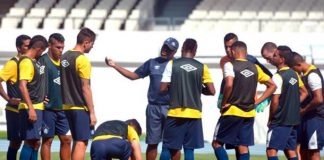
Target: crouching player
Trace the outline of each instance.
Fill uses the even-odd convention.
[[[124,122],[124,121],[115,120],[107,121],[101,124],[96,130],[94,134],[94,138],[92,143],[90,152],[92,160],[103,160],[101,159],[111,160],[112,158],[116,158],[122,160],[127,160],[131,157],[132,160],[142,160],[140,145],[139,138],[142,132],[141,126],[136,119],[131,119]]]

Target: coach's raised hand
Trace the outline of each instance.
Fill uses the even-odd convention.
[[[116,66],[115,62],[111,59],[110,60],[107,56],[105,59],[105,63],[109,66],[111,67],[115,67]]]

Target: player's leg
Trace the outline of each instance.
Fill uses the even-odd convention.
[[[54,138],[52,137],[44,137],[42,138],[41,151],[41,156],[42,160],[50,160],[51,158],[51,145]]]
[[[186,126],[187,126],[184,131],[186,131],[185,138],[183,144],[184,150],[185,160],[194,160],[194,149],[203,148],[204,146],[204,139],[203,134],[202,121],[201,119],[187,118],[186,121]]]
[[[322,118],[316,117],[308,117],[303,119],[303,134],[302,138],[303,138],[302,148],[307,154],[305,157],[305,159],[314,160],[319,160],[320,158],[320,151],[323,147],[324,143],[324,121]]]
[[[21,145],[21,140],[19,132],[19,120],[18,122],[19,117],[19,113],[13,112],[14,111],[5,110],[6,112],[7,131],[7,139],[9,140],[9,144],[7,152],[7,158],[8,160],[17,159],[17,153]]]
[[[167,156],[171,156],[172,160],[179,160],[181,156],[181,152],[180,151],[182,148],[186,132],[187,127],[186,124],[186,119],[184,118],[167,117],[163,136],[163,142],[162,151],[161,155],[160,160],[169,160],[170,158]]]
[[[161,109],[162,106],[149,104],[148,105],[146,109],[146,134],[147,132],[146,139],[147,146],[146,153],[146,159],[149,160],[155,160],[157,155],[157,151],[158,145],[161,141],[162,137],[163,130],[162,132],[163,127],[164,117],[164,116]]]
[[[64,113],[64,111],[55,111],[56,115],[55,132],[56,135],[58,135],[60,142],[60,159],[63,160],[69,160],[71,156],[71,143],[72,139],[69,127],[68,121]]]
[[[51,158],[51,148],[52,142],[54,138],[55,134],[55,126],[56,116],[54,111],[48,110],[44,110],[43,113],[44,116],[43,117],[42,136],[41,152],[41,156],[42,160],[50,160]]]
[[[25,122],[21,121],[21,131],[22,135],[21,135],[24,140],[24,145],[21,152],[20,157],[20,159],[27,159],[36,160],[38,157],[38,150],[40,146],[40,142],[41,134],[42,123],[43,111],[37,109],[35,110],[37,115],[37,121],[33,123],[29,122],[28,117],[28,111],[24,109],[19,112],[19,113],[23,120],[25,120]]]
[[[228,156],[225,149],[224,148],[224,144],[232,146],[236,146],[237,144],[236,140],[241,126],[242,120],[240,117],[232,116],[223,116],[221,117],[220,117],[215,128],[215,130],[212,145],[213,146],[215,155],[218,160],[228,160]]]
[[[249,146],[255,145],[254,144],[254,118],[241,118],[241,122],[238,139],[239,139],[238,146],[236,150],[240,153],[237,154],[240,160],[246,160],[250,159]]]
[[[90,131],[90,119],[89,114],[87,111],[81,110],[66,110],[65,113],[68,120],[73,140],[72,155],[72,160],[75,160],[84,159],[85,154],[88,142],[91,136]]]

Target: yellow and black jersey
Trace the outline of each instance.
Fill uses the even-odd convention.
[[[299,88],[304,85],[298,74],[293,70],[288,67],[284,67],[280,69],[274,77],[275,79],[278,75],[281,79],[281,81],[275,80],[274,80],[277,86],[277,89],[274,94],[280,94],[279,101],[279,105],[277,110],[274,115],[272,121],[271,119],[271,124],[288,125],[298,125],[300,122],[300,95]]]
[[[12,58],[4,65],[4,66],[2,70],[0,72],[0,78],[4,81],[6,82],[7,88],[7,93],[10,99],[11,98],[21,98],[21,96],[19,88],[19,84],[17,80],[18,76],[18,66],[19,58],[20,57],[16,56]],[[14,112],[18,112],[18,107],[17,105],[13,105],[9,103],[7,103],[6,106],[6,110],[9,110]]]
[[[18,67],[19,75],[18,73],[19,80],[27,80],[27,87],[29,95],[35,109],[38,109],[43,110],[44,108],[43,102],[45,98],[47,90],[45,85],[46,83],[47,78],[46,69],[45,65],[42,65],[38,62],[25,56],[22,56],[19,61],[19,69]],[[28,109],[28,108],[27,104],[23,100],[21,104],[19,105],[19,109]]]
[[[91,70],[91,64],[87,57],[82,53],[78,51],[76,51],[70,50],[63,54],[62,58],[61,59],[61,67],[60,71],[62,91],[63,109],[78,109],[85,110],[87,109],[86,104],[86,102],[83,95],[82,89],[81,78],[90,80]]]
[[[314,97],[313,92],[314,90],[321,89],[322,93],[322,96],[324,96],[324,88],[323,86],[324,82],[323,77],[321,72],[316,66],[312,65],[311,65],[307,71],[303,74],[302,79],[306,88],[308,92],[308,95],[306,99],[302,102],[301,106],[304,107],[311,102]],[[313,117],[317,116],[323,118],[324,118],[324,103],[321,103],[314,109],[308,112],[303,116],[308,117]],[[317,86],[313,84],[317,82]],[[316,75],[318,77],[318,79],[316,79]],[[315,75],[311,75],[314,74],[316,74]]]
[[[134,129],[134,128],[126,124],[125,122],[117,120],[113,120],[111,121],[107,121],[101,124],[96,130],[94,134],[94,138],[93,141],[107,139],[111,138],[115,138],[126,139],[130,141],[135,140],[139,142],[139,137],[137,133]]]
[[[254,104],[255,100],[255,96],[258,82],[264,83],[271,78],[266,74],[263,71],[259,66],[250,62],[245,59],[237,59],[232,62],[234,75],[233,87],[232,92],[229,98],[227,103],[231,105],[228,110],[223,113],[222,116],[229,115],[243,117],[254,117],[255,115]]]
[[[170,108],[167,116],[173,117],[188,118],[201,118],[202,104],[201,102],[202,86],[205,83],[213,83],[207,65],[203,64],[196,60],[191,58],[180,58],[170,62],[172,65],[171,74],[170,89],[171,97]]]

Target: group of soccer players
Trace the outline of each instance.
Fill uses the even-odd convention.
[[[74,48],[62,54],[64,47],[64,36],[58,33],[51,34],[48,39],[38,34],[31,38],[26,35],[19,35],[16,40],[17,55],[9,60],[0,72],[0,82],[5,81],[7,86],[7,93],[0,84],[0,94],[8,102],[6,106],[7,132],[10,143],[7,153],[7,159],[16,159],[18,150],[24,141],[20,155],[20,159],[33,160],[38,158],[38,150],[41,145],[41,159],[51,159],[51,146],[54,136],[58,135],[61,143],[60,148],[60,159],[84,159],[88,140],[92,137],[91,154],[92,159],[109,159],[113,158],[142,160],[139,138],[142,132],[141,127],[134,118],[126,121],[112,120],[104,122],[91,134],[93,127],[97,124],[90,85],[91,63],[84,54],[89,53],[95,41],[96,36],[94,32],[87,28],[82,28],[77,36],[77,43]],[[278,150],[283,150],[289,160],[305,159],[320,160],[320,151],[324,144],[324,103],[323,97],[324,91],[322,74],[316,66],[306,63],[303,57],[286,46],[278,46],[274,43],[270,42],[265,43],[261,50],[262,57],[278,69],[274,75],[253,56],[247,53],[247,45],[243,42],[233,33],[228,33],[224,38],[225,55],[220,62],[223,74],[223,78],[218,99],[218,104],[221,114],[216,126],[212,145],[214,149],[216,158],[220,160],[228,160],[226,149],[235,149],[237,159],[243,160],[250,159],[249,146],[254,145],[253,126],[256,113],[262,111],[270,103],[266,154],[269,160],[276,160]],[[183,42],[180,58],[173,58],[179,47],[179,42],[174,38],[170,37],[163,42],[159,57],[149,59],[133,72],[122,67],[109,58],[105,59],[107,65],[115,69],[124,76],[132,80],[150,76],[150,83],[147,96],[148,102],[146,113],[146,141],[147,145],[146,160],[156,160],[158,143],[163,142],[160,160],[180,159],[180,150],[184,147],[184,155],[187,160],[194,159],[194,149],[204,147],[202,124],[202,109],[201,94],[208,95],[215,95],[215,90],[208,66],[194,59],[199,45],[195,39],[188,38]],[[266,89],[260,97],[256,96],[257,82],[266,85]],[[43,53],[47,47],[49,52]]]
[[[91,65],[89,60],[84,54],[90,52],[95,40],[95,33],[87,28],[83,28],[77,36],[77,43],[73,49],[68,51],[62,55],[65,40],[62,34],[56,33],[51,34],[48,39],[40,35],[37,35],[31,38],[26,35],[21,35],[16,38],[16,46],[18,54],[9,60],[0,72],[0,80],[6,82],[7,86],[7,92],[5,92],[2,86],[0,88],[1,96],[8,102],[6,106],[7,133],[10,144],[7,153],[7,159],[13,160],[17,158],[17,152],[23,140],[24,143],[20,153],[20,159],[33,160],[38,158],[38,151],[41,144],[41,155],[42,159],[51,159],[51,146],[54,136],[58,135],[61,143],[60,148],[60,159],[83,159],[88,141],[91,137],[91,129],[96,123],[96,119],[93,104],[90,83]],[[71,150],[71,142],[73,138],[72,153]],[[43,52],[48,48],[48,53]]]
[[[254,118],[256,115],[256,111],[262,111],[271,98],[268,126],[269,128],[267,136],[266,153],[269,160],[278,160],[277,154],[278,150],[283,150],[288,160],[307,159],[320,160],[320,151],[323,147],[324,143],[324,109],[323,96],[324,92],[322,75],[320,71],[316,66],[306,63],[305,59],[299,54],[293,51],[289,47],[284,45],[278,46],[272,42],[268,42],[264,44],[261,50],[262,57],[277,68],[277,72],[273,75],[262,65],[255,61],[253,57],[247,54],[247,47],[244,42],[238,41],[238,37],[232,33],[228,33],[223,40],[227,55],[221,59],[221,67],[223,71],[224,78],[222,84],[219,99],[219,104],[221,115],[215,128],[214,139],[212,143],[217,159],[226,160],[228,157],[225,148],[235,148],[237,159],[243,160],[250,159],[250,153],[248,147],[254,144],[253,131]],[[255,97],[257,81],[264,84],[268,87],[260,97]]]

